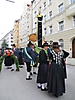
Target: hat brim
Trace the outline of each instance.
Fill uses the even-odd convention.
[[[42,47],[49,47],[51,45],[42,45]]]
[[[16,47],[17,46],[13,44],[10,46],[12,46]]]
[[[60,47],[60,45],[52,45],[53,49],[54,48]]]

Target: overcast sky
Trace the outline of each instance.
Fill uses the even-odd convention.
[[[31,0],[12,0],[10,1],[15,1],[15,3],[8,2],[5,0],[0,0],[0,39],[7,33],[11,30],[13,29],[14,25],[14,21],[20,18],[23,12],[24,2],[27,2],[25,3],[30,4]]]

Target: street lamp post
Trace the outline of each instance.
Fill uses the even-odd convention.
[[[38,29],[37,27],[38,30],[37,31],[38,43],[38,47],[42,47],[42,22],[43,16],[40,14],[39,13],[37,17],[38,19],[38,25],[37,23]]]

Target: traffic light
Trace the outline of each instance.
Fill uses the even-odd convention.
[[[38,32],[37,30],[38,34],[38,47],[42,47],[42,17],[43,19],[42,15],[38,15]]]

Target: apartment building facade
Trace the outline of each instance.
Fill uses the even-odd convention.
[[[19,21],[19,47],[23,46],[22,45],[23,39],[23,18],[22,15]]]
[[[19,20],[15,20],[14,24],[14,28],[13,37],[13,42],[16,46],[16,48],[19,48]]]
[[[0,48],[2,47],[1,44],[3,43],[4,39],[8,45],[9,48],[12,48],[11,44],[12,46],[13,43],[13,30],[12,30],[6,34],[0,41]]]
[[[37,20],[37,16],[40,12],[41,15],[43,15],[42,27],[43,33],[42,31],[42,36],[44,37],[46,41],[50,42],[51,41],[58,41],[60,43],[62,48],[66,50],[70,53],[70,57],[75,58],[75,0],[33,0],[33,7],[32,5],[33,9],[33,33],[37,33],[36,28],[37,30],[37,23],[36,25]]]
[[[22,16],[20,20],[19,27],[20,32],[19,30],[20,34],[20,40],[19,38],[20,47],[22,47],[26,46],[29,40],[29,36],[31,33],[31,6],[30,5],[25,3],[24,6],[24,8]]]

